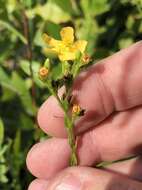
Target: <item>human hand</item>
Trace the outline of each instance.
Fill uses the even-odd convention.
[[[142,42],[138,42],[130,47],[119,52],[110,57],[103,60],[98,64],[94,65],[80,75],[75,82],[73,90],[74,101],[79,104],[82,108],[86,110],[85,115],[76,122],[75,132],[78,136],[78,147],[79,167],[68,167],[70,155],[70,148],[67,141],[62,110],[58,105],[54,97],[50,97],[41,107],[38,114],[38,121],[42,130],[55,137],[40,143],[33,146],[27,157],[27,165],[32,174],[38,178],[29,185],[29,190],[99,190],[138,190],[142,189],[142,158],[140,157],[122,162],[119,162],[102,169],[91,168],[94,164],[104,161],[110,161],[124,158],[135,155],[140,155],[142,151],[142,94],[141,79],[142,81]]]

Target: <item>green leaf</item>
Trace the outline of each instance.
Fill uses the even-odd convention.
[[[49,70],[50,66],[50,62],[49,58],[46,58],[45,62],[44,63],[44,67],[48,68]]]
[[[23,71],[29,76],[30,76],[30,64],[28,60],[21,60],[20,62],[20,66]],[[39,70],[40,66],[39,62],[33,61],[32,62],[32,69],[34,73],[37,73]]]
[[[5,152],[6,152],[9,147],[10,144],[4,144],[0,150],[0,157],[2,157]]]
[[[13,145],[13,151],[15,156],[18,156],[21,149],[21,131],[19,130],[17,130],[16,134]]]
[[[11,79],[7,74],[1,66],[0,68],[0,84],[6,88],[18,94],[18,92],[16,88],[11,84]]]
[[[6,5],[8,12],[11,13],[16,9],[18,5],[18,1],[16,0],[6,0],[8,1]]]
[[[87,16],[89,15],[93,15],[95,16],[103,13],[109,10],[110,9],[110,5],[107,0],[90,0],[92,1],[88,0],[81,0],[81,6],[85,15]]]
[[[63,76],[67,76],[69,74],[70,68],[70,64],[66,61],[65,61],[61,63],[62,67],[62,74]]]
[[[32,0],[24,0],[24,2],[23,2],[25,6],[30,8],[32,5]]]
[[[27,11],[26,13],[29,18],[33,18],[35,15],[39,15],[41,17],[45,20],[47,20],[57,24],[64,22],[66,22],[70,20],[71,19],[70,15],[63,10],[61,9],[62,8],[55,3],[53,2],[48,1],[50,2],[45,3],[47,4],[42,5],[38,5],[33,9]]]
[[[30,118],[27,114],[23,113],[21,113],[20,116],[20,122],[22,130],[27,131],[33,130],[34,128],[34,124],[32,118]]]
[[[0,83],[1,81],[6,83],[9,82],[10,82],[10,78],[9,77],[2,67],[0,67]]]
[[[25,44],[27,44],[27,41],[25,37],[16,29],[9,23],[3,20],[0,20],[0,26],[1,26],[7,29],[13,33],[14,33],[16,37],[17,37]]]
[[[128,30],[132,29],[133,26],[135,22],[134,16],[130,15],[127,19],[126,22],[126,26]]]
[[[119,38],[118,44],[120,49],[129,47],[133,42],[132,35],[132,34],[127,32],[123,32],[123,34],[122,32]]]
[[[8,167],[4,164],[0,164],[0,182],[3,183],[7,183],[8,181],[8,177],[7,179],[6,172],[8,171]],[[3,157],[1,157],[1,161],[5,162],[5,158]]]
[[[128,37],[126,38],[123,39],[123,38],[119,40],[118,45],[119,43],[119,47],[120,49],[129,47],[132,43],[133,45],[133,39]]]
[[[76,34],[78,39],[80,39],[87,40],[88,42],[86,52],[91,55],[94,53],[95,44],[98,32],[101,33],[100,28],[99,28],[97,23],[95,19],[93,18],[95,17],[89,16],[84,19],[80,19],[76,24]]]
[[[43,33],[45,33],[45,32],[49,34],[47,35],[50,35],[55,38],[58,39],[60,39],[60,33],[59,33],[61,29],[61,26],[58,24],[56,24],[52,22],[48,21],[49,22],[41,22],[41,25],[40,23],[34,37],[34,44],[38,46],[43,47],[45,46],[45,44],[42,38]]]
[[[8,101],[12,101],[12,99],[15,95],[15,90],[14,92],[8,88],[7,89],[4,85],[2,88],[2,92],[3,91],[1,98],[1,101],[5,102]]]
[[[18,73],[14,72],[12,74],[12,80],[11,82],[16,89],[17,89],[18,93],[18,94],[25,109],[28,114],[33,115],[34,115],[34,111],[35,111],[33,107],[32,100],[31,96],[29,92],[25,82],[24,79],[22,79]]]
[[[2,119],[0,117],[0,148],[2,144],[4,139],[4,125]]]
[[[59,24],[51,23],[53,22],[48,22],[45,26],[45,31],[47,31],[48,35],[50,35],[55,38],[58,39],[60,39],[60,34],[61,26]]]
[[[73,9],[71,0],[49,0],[50,2],[55,3],[64,11],[71,14],[74,12]]]
[[[94,15],[99,15],[109,10],[110,8],[110,3],[108,3],[108,0],[92,0],[92,3],[90,8],[91,8],[90,12],[91,10],[93,14],[94,12]]]
[[[52,69],[52,76],[54,80],[57,80],[63,77],[62,72],[62,67],[61,63],[57,64],[54,64],[54,65]]]
[[[90,4],[89,0],[81,0],[80,4],[85,15],[88,15],[90,6]]]
[[[1,175],[0,173],[0,181],[3,183],[7,183],[8,182],[8,178],[4,175]],[[0,167],[2,172],[3,170],[4,169],[1,169],[5,167]]]
[[[34,82],[39,86],[37,87],[43,88],[45,86],[44,83],[43,84],[39,78],[38,73],[38,72],[40,68],[41,64],[38,64],[40,63],[36,61],[32,61],[32,68],[33,72]],[[20,62],[20,66],[23,71],[29,76],[31,75],[30,72],[30,64],[28,60],[21,60]]]

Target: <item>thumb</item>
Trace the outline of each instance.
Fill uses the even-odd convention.
[[[48,189],[53,190],[96,190],[94,189],[101,190],[127,190],[129,189],[138,190],[142,188],[142,183],[141,183],[137,181],[129,179],[131,178],[126,178],[126,176],[121,175],[114,173],[109,172],[102,170],[86,167],[71,167],[62,171],[51,180],[49,184]]]

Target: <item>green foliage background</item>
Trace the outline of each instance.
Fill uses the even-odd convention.
[[[0,0],[0,189],[5,190],[20,190],[27,189],[29,183],[32,179],[32,177],[26,169],[25,160],[28,150],[34,143],[47,137],[38,128],[36,122],[36,114],[41,103],[50,95],[39,80],[37,75],[38,69],[43,62],[45,58],[43,50],[43,44],[41,36],[43,32],[47,32],[54,37],[59,38],[59,32],[61,27],[69,25],[74,27],[76,30],[76,37],[82,39],[88,40],[89,44],[87,51],[96,61],[114,53],[122,48],[128,47],[129,45],[142,38],[142,0],[33,0]],[[59,69],[55,64],[55,76],[59,74]],[[32,55],[29,56],[30,47],[32,48]],[[27,46],[28,38],[30,41],[30,46]],[[33,71],[33,75],[31,72],[31,67]]]

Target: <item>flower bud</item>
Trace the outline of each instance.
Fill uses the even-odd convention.
[[[79,105],[75,104],[74,103],[72,110],[72,114],[77,115],[79,115],[81,111],[81,107]]]
[[[48,76],[49,72],[48,68],[47,68],[43,66],[43,67],[40,68],[39,73],[39,78],[42,80],[46,80]]]
[[[85,54],[84,56],[83,54],[82,61],[83,64],[87,64],[91,61],[91,57],[89,55]]]

